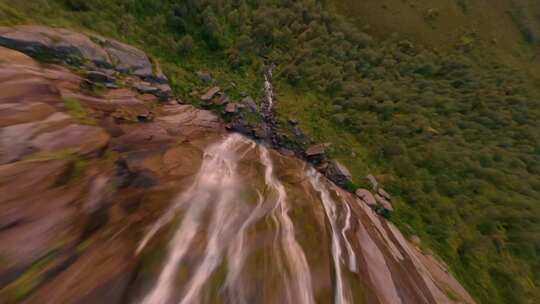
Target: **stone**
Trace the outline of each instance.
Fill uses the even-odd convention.
[[[325,175],[331,180],[338,185],[343,187],[347,186],[351,181],[352,183],[352,176],[350,172],[346,167],[336,160],[331,160],[333,161],[330,161],[328,166],[325,171]]]
[[[154,76],[152,69],[152,65],[146,54],[142,51],[134,47],[114,40],[101,37],[93,37],[98,40],[108,54],[115,69],[120,72],[137,76],[144,79],[147,78],[153,78]]]
[[[213,99],[213,103],[216,105],[223,105],[229,103],[229,98],[227,94],[220,94],[219,98],[216,99],[216,98]]]
[[[390,201],[391,201],[391,195],[384,190],[384,189],[379,187],[378,191],[377,191],[379,195],[380,195],[384,198]]]
[[[368,205],[372,207],[375,207],[377,203],[375,198],[372,193],[368,190],[364,189],[357,189],[355,192],[356,195],[361,199]]]
[[[200,97],[202,101],[209,101],[221,90],[220,87],[216,86],[211,88],[205,93],[205,94]]]
[[[163,75],[153,73],[152,63],[144,52],[132,46],[110,39],[95,35],[90,37],[84,34],[64,29],[56,29],[43,26],[27,25],[22,25],[11,27],[0,27],[0,45],[8,47],[35,56],[46,56],[60,60],[70,64],[81,64],[87,61],[98,67],[113,68],[120,72],[137,76],[143,79],[154,80],[162,79]]]
[[[75,62],[82,62],[88,60],[99,66],[110,66],[111,64],[107,52],[84,34],[62,29],[55,29],[42,26],[28,25],[23,25],[12,27],[0,27],[0,45],[15,49],[34,56],[45,55],[54,57],[70,63]]]
[[[313,156],[317,156],[324,155],[325,153],[325,145],[323,144],[316,144],[318,145],[313,145],[309,147],[308,148],[306,151],[306,155],[309,157]]]
[[[383,206],[384,209],[390,211],[394,211],[392,204],[384,198],[378,194],[374,194],[376,195],[374,196],[376,201]]]
[[[249,107],[250,110],[251,108],[251,111],[256,112],[258,111],[258,109],[257,105],[254,100],[249,96],[247,96],[242,99],[242,103]]]
[[[98,83],[105,83],[110,84],[115,82],[117,80],[113,77],[105,73],[97,71],[88,71],[86,75],[87,79],[93,82]]]
[[[225,113],[229,113],[230,114],[239,112],[238,111],[238,107],[236,103],[231,103],[227,104],[227,105],[225,109]]]
[[[373,191],[374,190],[378,189],[378,185],[379,186],[377,181],[375,177],[371,174],[366,177],[370,183],[372,187]]]
[[[414,245],[419,246],[420,246],[421,242],[421,239],[416,235],[412,235],[410,239],[410,240]]]
[[[159,90],[160,89],[155,86],[151,85],[150,83],[144,82],[140,82],[133,84],[133,88],[135,88],[139,93],[144,94],[156,94]]]

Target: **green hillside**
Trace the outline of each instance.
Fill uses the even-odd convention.
[[[274,84],[277,94],[281,136],[298,145],[287,121],[291,116],[298,119],[300,128],[316,141],[332,143],[329,153],[349,167],[359,187],[368,173],[377,174],[386,190],[396,197],[395,212],[389,217],[407,234],[420,236],[424,247],[442,257],[479,303],[539,303],[540,299],[540,97],[535,88],[540,62],[535,56],[539,40],[538,4],[533,1],[476,0],[378,0],[366,1],[265,0],[184,0],[40,0],[26,1],[0,0],[0,24],[35,23],[90,31],[117,38],[142,48],[161,62],[177,95],[187,102],[198,104],[198,94],[208,87],[196,74],[200,71],[210,71],[214,80],[233,98],[239,98],[244,91],[254,96],[262,96],[262,72],[264,64],[276,64]]]

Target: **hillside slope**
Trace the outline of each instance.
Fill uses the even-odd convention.
[[[503,16],[509,1],[468,1],[472,18],[467,17],[457,1],[385,1],[375,5],[373,1],[341,2],[337,9],[354,15],[354,25],[348,18],[328,12],[329,1],[178,1],[168,0],[110,1],[45,0],[27,1],[0,0],[0,22],[5,25],[35,23],[99,33],[139,46],[161,62],[176,94],[185,101],[223,113],[223,105],[205,105],[199,98],[210,86],[219,85],[233,101],[250,94],[257,101],[262,95],[264,67],[274,65],[274,85],[276,93],[280,144],[300,151],[313,142],[330,143],[327,153],[348,166],[354,177],[351,189],[364,186],[366,174],[374,173],[395,198],[395,212],[389,216],[406,234],[420,236],[423,246],[434,251],[448,263],[451,270],[479,303],[536,303],[540,298],[540,126],[539,94],[534,90],[535,65],[523,60],[534,54],[534,39],[526,43],[511,19]],[[455,32],[455,19],[465,26]],[[499,35],[494,47],[491,34]],[[386,11],[392,12],[392,18],[383,17]],[[498,20],[505,26],[499,30]],[[398,29],[401,35],[391,35]],[[469,26],[478,28],[477,34]]]

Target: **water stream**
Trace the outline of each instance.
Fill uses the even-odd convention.
[[[261,303],[308,304],[321,303],[350,304],[362,302],[367,298],[369,303],[432,303],[434,299],[447,301],[445,294],[435,282],[429,268],[423,265],[415,251],[397,230],[380,218],[362,202],[338,188],[314,169],[282,156],[239,135],[231,134],[206,149],[202,164],[191,185],[172,202],[170,207],[149,229],[140,242],[136,254],[154,250],[159,242],[152,241],[160,231],[173,231],[168,241],[165,256],[150,274],[136,303],[147,304],[237,303],[242,304]]]

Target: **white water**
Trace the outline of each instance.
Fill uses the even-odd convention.
[[[301,247],[296,240],[294,226],[291,219],[288,214],[289,207],[287,201],[287,196],[285,188],[281,182],[274,176],[274,168],[267,149],[261,145],[260,150],[260,158],[261,162],[265,167],[265,180],[268,187],[274,191],[277,195],[274,209],[272,211],[272,216],[278,225],[279,241],[283,250],[292,278],[284,278],[287,297],[290,303],[296,303],[305,304],[314,303],[310,270],[304,253]],[[280,256],[278,252],[276,256]],[[282,274],[286,273],[281,271]],[[279,248],[279,246],[274,247]]]
[[[334,304],[344,304],[351,303],[351,301],[347,295],[349,290],[344,286],[342,268],[340,261],[342,258],[342,250],[338,231],[337,222],[338,214],[337,216],[336,204],[332,199],[325,185],[320,180],[321,175],[312,168],[306,173],[310,182],[314,189],[320,194],[324,209],[331,226],[332,236],[331,240],[332,242],[332,257],[334,265],[335,277],[336,280],[335,285]],[[345,240],[347,242],[346,237]]]
[[[195,298],[202,285],[217,265],[227,232],[231,230],[233,222],[239,213],[234,207],[234,199],[241,183],[236,172],[238,158],[235,152],[239,145],[247,141],[239,135],[231,135],[221,142],[208,148],[205,154],[203,163],[192,186],[182,194],[173,206],[150,230],[144,238],[137,251],[140,252],[157,231],[173,220],[177,211],[185,204],[190,203],[180,226],[176,231],[169,245],[169,251],[162,271],[157,281],[152,289],[141,302],[147,304],[166,304],[171,295],[176,272],[201,224],[201,218],[209,204],[215,204],[211,227],[209,231],[209,240],[203,260],[188,285],[186,294],[182,303],[187,303]]]
[[[351,245],[346,235],[347,231],[351,228],[351,210],[347,202],[345,201],[344,200],[344,204],[346,208],[346,214],[345,225],[342,230],[341,233],[342,236],[345,241],[345,243],[347,250],[349,261],[349,270],[352,272],[357,272],[357,265],[356,254],[355,254]]]

